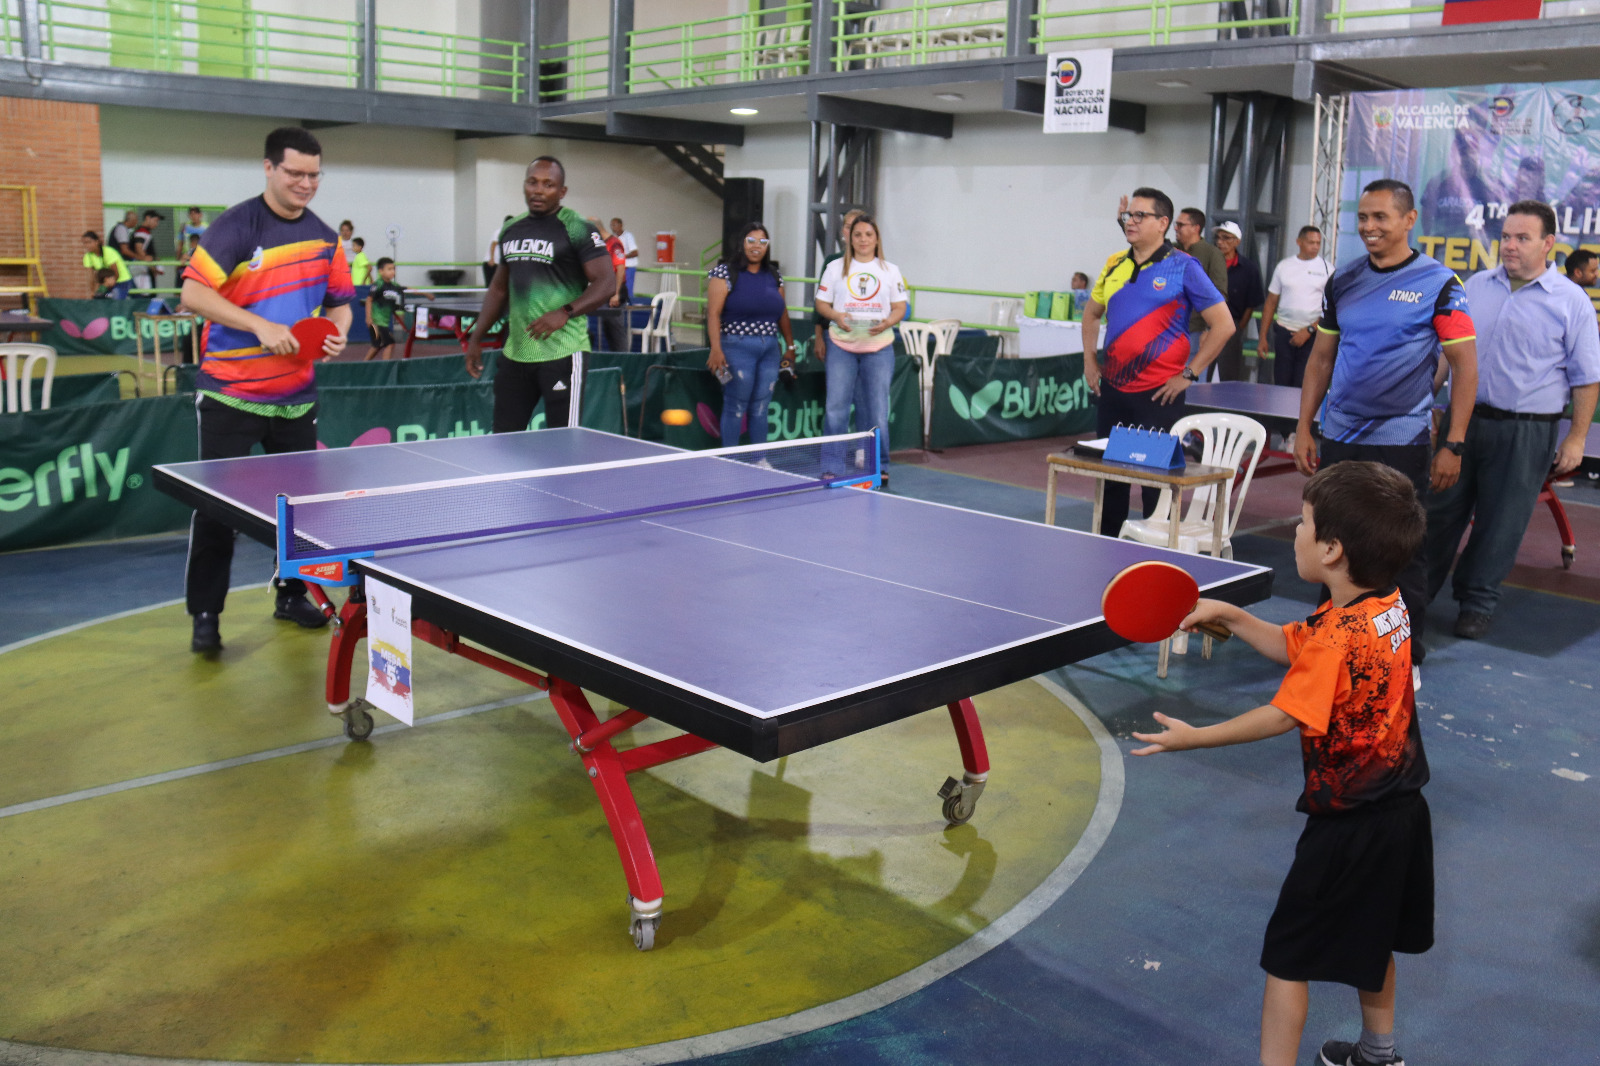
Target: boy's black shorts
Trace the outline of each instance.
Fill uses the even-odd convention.
[[[1295,857],[1266,930],[1260,964],[1267,973],[1284,980],[1337,982],[1375,993],[1382,989],[1391,952],[1421,953],[1433,946],[1434,886],[1430,811],[1420,792],[1401,794],[1349,814],[1310,817],[1296,847]]]
[[[374,348],[382,348],[392,346],[396,343],[391,327],[374,325],[371,329],[371,340]]]

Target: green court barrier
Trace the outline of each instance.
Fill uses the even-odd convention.
[[[115,372],[56,376],[53,382],[51,403],[52,409],[115,401],[121,398],[119,375]],[[35,375],[31,380],[32,409],[36,411],[41,408],[43,393],[43,379]]]
[[[714,376],[702,364],[698,367],[656,365],[649,368],[649,380],[642,399],[643,431],[641,436],[686,449],[719,448],[722,391]],[[811,361],[800,364],[798,378],[791,389],[779,383],[768,406],[769,440],[790,440],[824,434],[825,371],[819,363]],[[890,412],[890,449],[920,448],[922,420],[921,395],[916,361],[907,356],[898,356],[891,381]],[[688,409],[693,417],[687,426],[667,426],[660,421],[663,409]],[[740,442],[748,444],[748,435],[743,435]]]
[[[155,464],[187,461],[198,457],[193,397],[170,396],[133,401],[112,401],[0,416],[0,552],[82,541],[139,535],[180,529],[186,527],[191,511],[152,487],[150,469]]]
[[[1083,377],[1082,354],[1030,359],[996,359],[945,357],[936,360],[932,393],[930,446],[934,448],[1060,436],[1091,431],[1095,424],[1095,402]]]
[[[137,353],[133,313],[147,311],[152,301],[151,296],[140,299],[110,300],[39,298],[39,317],[55,321],[55,325],[40,333],[40,341],[63,355],[88,354],[133,355]],[[159,338],[169,361],[174,338],[184,338],[179,347],[186,347],[193,324],[189,321],[167,322],[145,322],[139,324],[145,336],[145,352],[151,352],[154,340]]]

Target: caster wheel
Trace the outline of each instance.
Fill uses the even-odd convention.
[[[974,814],[977,802],[984,789],[986,777],[976,778],[971,775],[964,775],[966,780],[959,782],[954,777],[948,778],[937,794],[943,801],[941,811],[949,826],[954,827],[966,824]]]
[[[374,721],[370,714],[361,708],[352,706],[345,714],[344,732],[349,739],[357,741],[366,740],[371,734],[374,728]]]
[[[1562,552],[1562,565],[1564,570],[1570,570],[1574,564],[1575,556],[1575,551],[1564,548]]]
[[[962,795],[947,797],[942,806],[942,814],[950,826],[959,826],[967,823],[975,812],[975,804],[964,804]]]
[[[648,951],[653,948],[656,934],[660,920],[658,916],[654,918],[636,918],[631,921],[631,934],[636,948],[641,951]]]

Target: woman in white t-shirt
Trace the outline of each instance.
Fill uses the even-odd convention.
[[[857,429],[877,428],[881,471],[887,468],[889,448],[889,395],[894,363],[894,329],[907,313],[907,292],[900,270],[883,259],[881,241],[875,221],[865,214],[852,222],[844,256],[828,265],[819,282],[814,303],[818,314],[829,322],[824,357],[826,368],[825,434],[847,433],[851,407],[859,377],[866,409],[857,413]]]

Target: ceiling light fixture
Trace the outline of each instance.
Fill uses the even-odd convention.
[[[729,110],[731,114],[744,116],[755,115],[759,113],[757,109],[745,107],[736,107]]]
[[[942,92],[935,94],[935,98],[942,101],[957,102],[965,99],[963,94],[956,92]]]
[[[1175,89],[1190,88],[1192,83],[1189,81],[1178,79],[1156,81],[1156,85],[1163,88]]]

